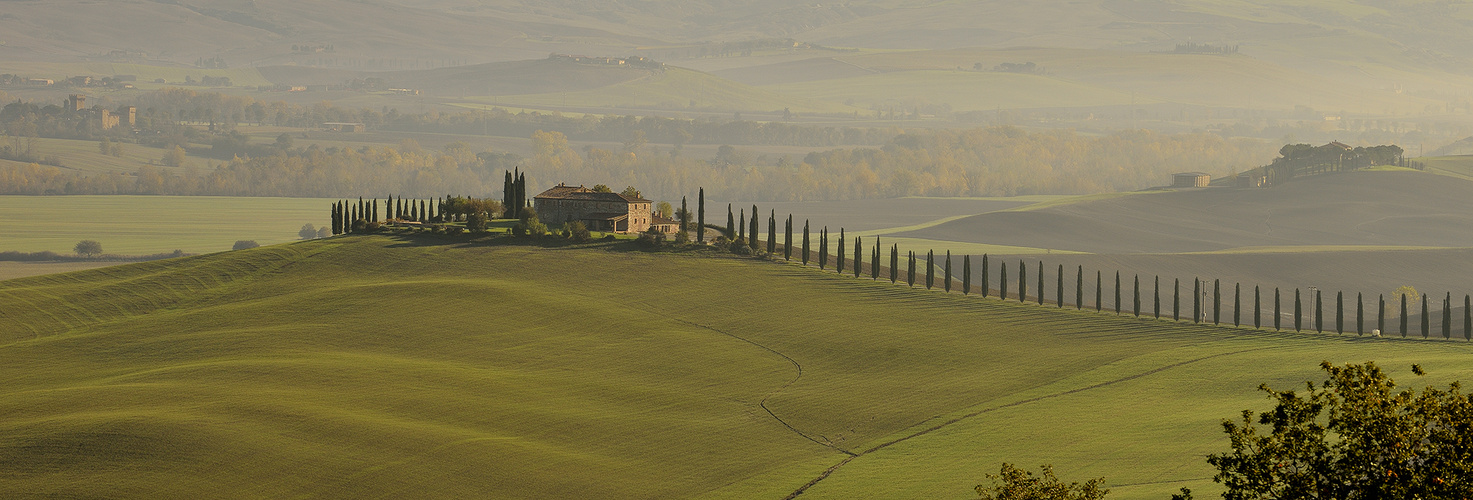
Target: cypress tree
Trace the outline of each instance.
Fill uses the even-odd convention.
[[[952,286],[952,260],[950,251],[948,249],[944,269],[944,291],[950,293]]]
[[[1240,283],[1235,283],[1234,304],[1233,318],[1234,326],[1237,327],[1241,325],[1240,320],[1240,312],[1241,308],[1240,295],[1240,290],[1241,286]]]
[[[906,253],[910,255],[909,261],[905,264],[910,264],[906,271],[906,285],[910,285],[910,288],[915,288],[916,284],[916,251],[911,251]]]
[[[1037,303],[1041,306],[1044,302],[1045,290],[1044,282],[1045,276],[1044,267],[1041,261],[1037,268],[1037,291],[1036,289]]]
[[[964,257],[962,273],[962,291],[964,295],[969,295],[971,287],[971,274],[970,255],[965,253]]]
[[[805,224],[803,230],[801,245],[801,262],[806,267],[809,261],[810,239],[810,234],[809,221],[805,220]]]
[[[1180,287],[1179,278],[1174,278],[1173,301],[1173,315],[1172,317],[1173,321],[1179,321],[1180,305],[1180,296],[1179,298]]]
[[[733,208],[729,202],[728,207],[728,211],[727,230],[726,232],[729,237],[735,237],[737,228],[736,230]]]
[[[745,244],[747,237],[745,209],[740,210],[740,220],[734,229],[738,231],[737,239]]]
[[[775,255],[776,247],[776,225],[775,210],[771,210],[768,223],[767,248],[767,252],[769,256]]]
[[[689,232],[689,214],[686,196],[682,196],[680,214],[679,213],[680,219],[679,231],[684,232]]]
[[[881,255],[879,237],[876,237],[876,243],[874,248],[870,266],[871,268],[871,274],[872,280],[878,280]]]
[[[819,230],[819,267],[820,269],[828,267],[828,227],[822,227],[824,228]],[[802,223],[806,226],[807,226],[807,223]]]
[[[898,245],[892,244],[892,249],[890,253],[890,279],[893,284],[898,282],[898,271],[899,267],[898,252]]]
[[[1160,300],[1160,282],[1159,275],[1156,274],[1153,289],[1154,301],[1153,299],[1154,307],[1154,318],[1159,320],[1160,318],[1161,305]]]
[[[1359,292],[1357,293],[1356,312],[1356,332],[1358,336],[1364,335],[1364,329],[1363,294]]]
[[[791,260],[791,257],[793,245],[793,230],[792,215],[790,214],[785,223],[784,248],[784,260],[786,261]]]
[[[1451,335],[1451,325],[1452,321],[1451,314],[1451,297],[1450,292],[1447,291],[1444,302],[1443,314],[1442,331],[1445,340],[1449,340]]]
[[[1079,265],[1077,269],[1076,284],[1076,310],[1082,310],[1083,288],[1083,276],[1082,265]]]
[[[1201,280],[1198,278],[1194,280],[1193,305],[1193,323],[1201,323],[1202,311],[1200,310],[1201,304]]]
[[[1296,287],[1294,305],[1294,325],[1296,333],[1302,331],[1302,318],[1301,299],[1300,290]]]
[[[1215,325],[1220,324],[1220,307],[1221,303],[1220,298],[1220,279],[1214,279],[1214,285],[1213,296],[1214,300],[1213,309],[1213,324]]]
[[[379,200],[375,198],[372,202],[371,220],[374,222],[379,222]]]
[[[1114,310],[1115,314],[1120,315],[1121,313],[1122,302],[1121,297],[1121,283],[1119,270],[1118,269],[1115,276],[1114,299]]]
[[[838,248],[836,262],[836,273],[843,274],[845,267],[845,233],[844,228],[841,227],[841,233],[838,240]]]
[[[854,253],[853,270],[855,277],[859,279],[863,265],[862,241],[862,237],[856,236],[854,243]]]
[[[1380,294],[1378,297],[1378,305],[1377,328],[1383,336],[1386,334],[1384,321],[1385,319],[1385,313],[1384,311],[1385,307],[1384,294]]]
[[[752,249],[754,253],[759,249],[759,213],[756,205],[751,206],[753,214],[749,222],[750,226],[748,233],[748,240],[750,248]]]
[[[1140,289],[1139,276],[1138,274],[1134,276],[1133,289],[1133,315],[1138,318],[1140,315]]]
[[[1276,331],[1282,331],[1281,326],[1281,299],[1280,290],[1277,286],[1275,289],[1274,302],[1274,327]]]
[[[1004,261],[1000,263],[1000,300],[1006,301],[1008,293],[1007,294],[1008,288],[1006,266],[1006,262]]]
[[[697,243],[704,243],[705,225],[704,189],[699,187],[698,196],[698,215],[697,238]],[[807,259],[806,254],[805,255],[805,264]]]
[[[1407,334],[1408,320],[1407,299],[1405,294],[1400,294],[1401,300],[1400,334],[1404,339]]]
[[[988,254],[983,253],[982,261],[981,286],[982,296],[985,298],[989,296],[990,292],[990,288],[989,259]]]
[[[1027,301],[1027,274],[1026,265],[1021,259],[1018,268],[1018,286],[1017,295],[1020,303]]]
[[[1464,315],[1463,322],[1465,340],[1469,341],[1473,341],[1473,297],[1465,293]]]
[[[512,171],[506,171],[503,186],[503,198],[504,216],[508,218],[515,218],[514,192],[512,185]],[[402,213],[403,198],[401,198],[399,201],[401,208],[401,215]]]
[[[1254,329],[1261,329],[1261,315],[1260,286],[1255,284],[1254,299]]]
[[[1056,286],[1056,304],[1057,308],[1064,308],[1064,282],[1063,273],[1064,269],[1061,263],[1057,268],[1056,277],[1057,275]]]
[[[1421,323],[1420,327],[1423,339],[1429,338],[1430,317],[1427,298],[1426,294],[1423,294],[1422,299],[1422,304]]]
[[[1097,274],[1095,296],[1095,304],[1097,313],[1102,311],[1102,271],[1097,270]]]
[[[934,282],[934,250],[928,250],[926,265],[926,289],[929,290],[933,288]]]
[[[1336,318],[1336,328],[1337,334],[1344,334],[1343,302],[1343,291],[1337,291]]]
[[[529,205],[526,190],[526,185],[525,172],[522,172],[519,177],[516,184],[516,189],[518,197],[518,216],[522,216],[522,210]]]

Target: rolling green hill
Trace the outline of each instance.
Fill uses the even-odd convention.
[[[1226,448],[1216,422],[1242,408],[1266,406],[1252,388],[1263,381],[1283,387],[1313,377],[1317,362],[1379,360],[1401,376],[1410,362],[1422,363],[1439,383],[1473,375],[1466,344],[1287,334],[1173,324],[913,290],[783,264],[691,255],[629,253],[616,247],[543,248],[376,236],[340,238],[0,282],[0,376],[7,380],[0,408],[0,496],[295,497],[579,497],[594,491],[613,498],[782,498],[811,483],[803,498],[961,497],[1002,461],[1056,464],[1066,477],[1107,476],[1117,498],[1158,498],[1182,485],[1211,490],[1203,454]]]

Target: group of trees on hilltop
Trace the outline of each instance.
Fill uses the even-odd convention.
[[[1337,143],[1332,143],[1319,146],[1314,146],[1307,144],[1287,144],[1279,150],[1280,156],[1274,159],[1270,165],[1262,168],[1270,183],[1283,182],[1298,176],[1327,172],[1346,171],[1381,165],[1398,165],[1404,162],[1404,149],[1395,145],[1347,148]]]

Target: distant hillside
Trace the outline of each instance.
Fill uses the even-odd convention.
[[[1142,194],[1035,210],[992,212],[894,236],[1104,253],[1167,253],[1222,250],[1241,247],[1271,246],[1350,245],[1473,247],[1473,207],[1462,201],[1473,195],[1473,181],[1411,171],[1377,172],[1368,171],[1315,176],[1264,189],[1219,188]]]
[[[354,78],[380,78],[386,87],[418,89],[437,96],[528,94],[584,90],[609,86],[650,75],[652,70],[629,67],[580,64],[544,59],[481,64],[422,70],[371,72],[324,69],[298,66],[275,66],[259,68],[262,76],[278,84],[311,85],[340,85]]]

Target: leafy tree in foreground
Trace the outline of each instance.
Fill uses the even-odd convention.
[[[1222,422],[1233,450],[1208,456],[1208,462],[1218,470],[1214,480],[1227,488],[1223,495],[1227,500],[1324,498],[1451,499],[1473,496],[1473,420],[1473,404],[1455,382],[1446,389],[1398,390],[1394,381],[1373,363],[1338,366],[1325,362],[1320,365],[1329,378],[1319,385],[1308,381],[1302,394],[1294,390],[1278,391],[1260,386],[1276,403],[1275,409],[1256,414],[1244,409],[1240,420]],[[1417,376],[1425,375],[1419,366],[1411,366]]]
[[[1033,472],[1017,468],[1008,463],[1003,463],[998,474],[987,474],[992,485],[977,485],[975,490],[981,500],[1096,500],[1104,498],[1110,490],[1101,488],[1104,478],[1096,478],[1083,483],[1064,483],[1055,476],[1050,465],[1042,465],[1040,474],[1035,476]]]

